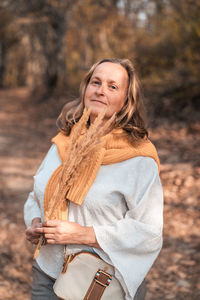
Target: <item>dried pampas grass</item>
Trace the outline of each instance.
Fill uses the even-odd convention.
[[[59,183],[55,192],[49,203],[48,209],[45,215],[46,219],[50,219],[55,217],[57,209],[62,206],[63,201],[65,201],[67,197],[67,193],[79,175],[81,170],[83,170],[83,164],[85,165],[89,163],[90,157],[90,153],[92,156],[92,152],[97,144],[100,142],[100,138],[105,134],[111,126],[115,118],[115,114],[103,125],[103,119],[105,115],[105,111],[103,111],[98,115],[93,124],[92,123],[87,131],[86,127],[89,117],[90,111],[85,109],[82,117],[76,125],[70,137],[70,143],[66,151],[66,155],[61,172],[60,177]]]
[[[77,124],[73,128],[70,136],[70,140],[69,144],[67,148],[65,157],[60,175],[59,182],[49,202],[47,211],[45,213],[45,220],[54,219],[57,214],[57,210],[59,210],[64,202],[67,198],[67,194],[73,184],[76,180],[80,173],[84,169],[84,165],[86,165],[90,162],[90,158],[92,153],[99,144],[102,136],[112,129],[116,115],[115,114],[108,120],[104,123],[104,119],[106,111],[100,112],[93,123],[86,130],[88,119],[89,119],[90,111],[85,109],[81,118]],[[42,245],[42,237],[37,246],[34,257],[39,253],[40,246]]]

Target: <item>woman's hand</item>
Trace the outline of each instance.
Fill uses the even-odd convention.
[[[54,220],[51,220],[47,221],[42,224],[43,228],[37,228],[35,231],[39,234],[44,234],[47,244],[83,244],[88,245],[94,247],[100,248],[100,247],[96,239],[96,238],[93,227],[90,227],[82,226],[77,223],[66,221]]]
[[[31,226],[26,229],[25,233],[26,235],[26,239],[32,243],[35,244],[37,244],[41,234],[37,232],[36,233],[36,229],[42,227],[41,219],[39,218],[34,218],[32,221]]]

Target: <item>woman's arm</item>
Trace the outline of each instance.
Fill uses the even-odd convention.
[[[135,175],[128,177],[127,183],[131,187],[131,191],[125,194],[125,197],[128,208],[124,218],[112,224],[104,225],[93,225],[97,241],[103,250],[94,249],[104,260],[110,260],[115,267],[116,272],[116,276],[120,281],[123,286],[126,293],[130,295],[129,299],[133,299],[137,289],[144,279],[158,255],[162,246],[163,209],[163,194],[157,166],[153,159],[147,158],[143,158],[135,169]]]
[[[35,184],[37,178],[40,173],[45,167],[46,163],[50,158],[51,154],[55,147],[51,146],[51,147],[46,156],[42,162],[34,177],[34,186],[33,190],[29,195],[24,205],[24,220],[27,228],[25,233],[26,235],[26,239],[35,244],[37,243],[39,235],[35,231],[35,229],[42,226],[42,220],[41,222],[42,217],[42,213],[40,207],[42,207],[41,198],[42,200],[42,194],[40,188]],[[38,193],[41,199],[38,199],[37,194]],[[41,180],[38,181],[41,183]]]
[[[42,226],[41,218],[41,214],[40,209],[37,202],[35,198],[34,192],[31,192],[24,206],[24,220],[27,228],[25,232],[26,238],[29,241],[34,244],[37,244],[38,241],[40,236],[35,230],[37,228]]]

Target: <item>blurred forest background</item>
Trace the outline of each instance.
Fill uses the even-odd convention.
[[[32,177],[50,145],[50,139],[56,132],[55,121],[64,103],[78,95],[80,81],[83,75],[94,62],[105,57],[129,58],[134,64],[142,84],[150,127],[150,137],[157,147],[161,162],[161,177],[164,190],[165,210],[164,244],[162,252],[148,276],[148,289],[147,300],[178,299],[196,300],[200,298],[200,272],[198,266],[200,259],[199,207],[200,165],[199,151],[200,143],[199,135],[200,129],[200,0],[36,0],[0,0],[0,176],[0,223],[2,229],[0,235],[0,299],[30,299],[32,248],[24,239],[23,205],[32,186]]]
[[[150,98],[150,106],[156,115],[163,116],[169,118],[193,121],[199,108],[200,87],[199,83],[200,73],[200,0],[153,0],[101,0],[97,1],[89,0],[67,0],[63,1],[53,0],[32,0],[28,1],[22,0],[1,0],[0,21],[0,87],[12,88],[22,86],[28,86],[36,95],[40,95],[42,100],[48,100],[52,92],[77,94],[79,83],[84,73],[94,62],[105,57],[126,57],[133,61],[142,81],[147,98]]]

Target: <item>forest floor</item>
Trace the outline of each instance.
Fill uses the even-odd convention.
[[[32,254],[33,250],[31,245],[25,239],[24,232],[25,228],[23,220],[23,205],[32,187],[33,182],[32,178],[50,145],[50,138],[56,134],[55,121],[55,109],[51,109],[50,104],[35,104],[35,107],[28,105],[29,95],[28,91],[23,89],[0,90],[0,222],[0,300],[10,299],[23,300],[30,299]],[[200,182],[200,123],[187,125],[182,123],[171,124],[162,121],[159,126],[150,131],[150,137],[157,147],[161,162],[161,178],[163,186],[165,203],[164,216],[164,239],[163,248],[156,262],[147,276],[147,285],[148,289],[147,300],[161,300],[165,299],[188,300],[200,300],[200,220],[199,216]]]

